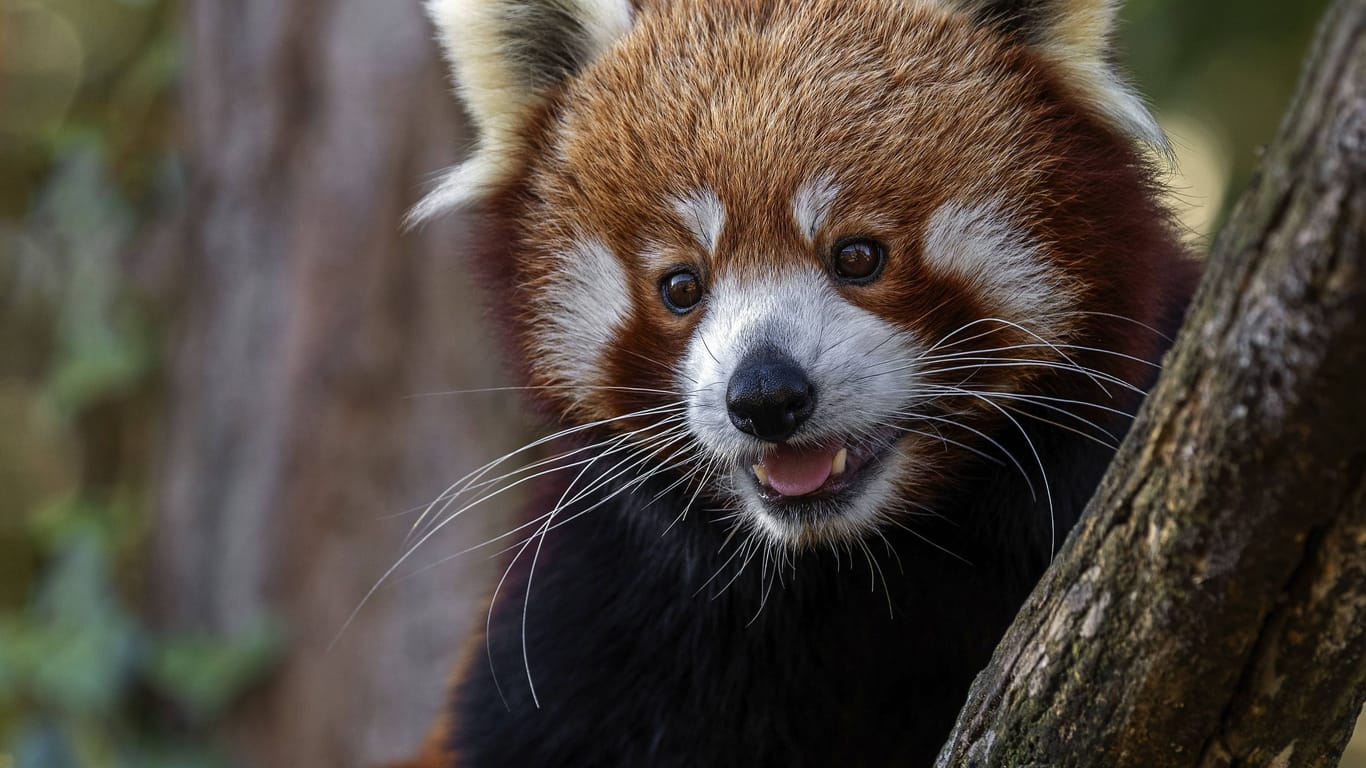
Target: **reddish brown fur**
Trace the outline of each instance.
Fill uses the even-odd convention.
[[[601,384],[677,391],[676,365],[702,313],[674,316],[657,300],[661,270],[641,254],[662,249],[672,263],[692,265],[708,284],[728,275],[758,275],[795,262],[822,268],[833,236],[870,234],[887,245],[891,255],[883,277],[873,285],[839,288],[847,299],[932,344],[974,319],[996,314],[993,302],[956,278],[930,270],[920,257],[929,218],[945,203],[1004,200],[1068,282],[1078,308],[1115,315],[1072,314],[1062,337],[1052,338],[1150,360],[1165,342],[1152,331],[1175,308],[1162,304],[1169,285],[1189,280],[1194,272],[1175,239],[1146,158],[1071,91],[1056,68],[1026,45],[937,7],[884,0],[815,0],[803,3],[706,0],[643,6],[633,32],[605,57],[552,93],[525,127],[526,165],[485,201],[477,253],[525,383],[546,388],[575,383],[536,363],[542,292],[558,289],[553,255],[584,234],[601,238],[628,267],[633,312],[602,363]],[[573,424],[608,418],[672,400],[619,392],[570,393],[551,388],[533,396],[548,412]],[[976,383],[1109,404],[1090,379],[1029,368],[1001,368],[974,373]],[[800,185],[827,171],[843,186],[829,224],[815,243],[806,243],[791,216],[791,197]],[[713,189],[728,215],[714,257],[704,254],[669,202],[698,187]],[[1148,366],[1107,354],[1076,352],[1075,361],[1141,386],[1152,374]],[[412,768],[451,766],[444,726]],[[1001,330],[990,346],[1033,343],[1026,333]],[[1001,418],[983,405],[964,404],[980,423]],[[1057,361],[1058,353],[1041,348],[1007,355]],[[908,496],[931,496],[937,488],[906,488]]]
[[[991,305],[958,280],[928,270],[918,259],[929,217],[944,203],[1005,200],[1077,289],[1081,305],[1133,320],[1076,315],[1067,337],[1058,338],[1145,358],[1162,340],[1150,332],[1163,310],[1157,297],[1166,278],[1187,272],[1150,178],[1151,170],[1136,148],[1071,95],[1051,65],[1027,46],[928,4],[907,10],[891,0],[821,1],[801,4],[713,0],[643,10],[634,31],[613,53],[565,85],[527,125],[528,166],[490,200],[480,258],[490,269],[497,308],[511,312],[511,337],[528,383],[538,386],[574,385],[535,361],[541,292],[557,290],[553,254],[585,233],[602,238],[629,267],[634,313],[604,361],[601,384],[670,390],[677,384],[673,370],[701,313],[673,316],[657,300],[659,273],[639,254],[661,247],[674,263],[693,265],[707,282],[732,274],[758,274],[792,261],[821,265],[833,234],[864,233],[886,242],[892,255],[884,276],[874,285],[842,288],[847,299],[933,343],[974,318],[994,315]],[[676,216],[669,201],[703,185],[716,191],[729,214],[715,256],[708,258]],[[546,389],[537,397],[550,410],[580,424],[667,402],[619,392],[567,395],[564,389]],[[824,237],[806,244],[791,217],[791,197],[801,183],[829,171],[843,187]],[[974,381],[1018,389],[1043,369],[1005,368],[980,372]],[[1103,354],[1082,362],[1139,384],[1146,367]],[[992,346],[1033,342],[1026,334],[1002,330]],[[1071,375],[1056,386],[1092,386],[1090,381]],[[1027,353],[1056,360],[1046,349]]]

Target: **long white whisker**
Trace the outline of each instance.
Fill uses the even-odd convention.
[[[1005,408],[1018,415],[1038,421],[1079,436],[1110,450],[1118,450],[1117,442],[1108,441],[1080,429],[1020,408],[1004,404]],[[1109,435],[1108,430],[1104,433]]]
[[[917,419],[924,419],[938,422],[969,431],[990,443],[1005,455],[1020,473],[1027,485],[1033,498],[1038,499],[1038,493],[1023,466],[1001,443],[985,433],[969,425],[954,421],[947,418],[920,413],[906,412],[900,412],[896,415]]]
[[[497,489],[481,496],[467,503],[454,512],[450,513],[443,518],[416,542],[404,556],[405,558],[424,543],[429,538],[460,515],[492,498],[527,482],[543,476],[578,466],[589,467],[605,456],[610,455],[625,447],[630,448],[629,438],[641,432],[657,428],[659,423],[624,434],[613,440],[608,449],[592,457],[567,464],[555,466],[520,478]],[[681,430],[682,426],[675,426],[671,430]]]
[[[1118,438],[1111,432],[1095,422],[1052,403],[1038,401],[1032,397],[1010,393],[970,390],[957,387],[941,387],[941,385],[930,385],[943,389],[944,396],[983,397],[1022,402],[1067,416],[1093,429],[1110,438],[1111,442],[1117,442]],[[1011,409],[1015,412],[1070,431],[1099,442],[1111,448],[1117,447],[1109,444],[1090,434],[1027,411]],[[1125,416],[1129,415],[1116,409],[1108,409]]]
[[[677,415],[643,428],[619,435],[557,454],[492,478],[468,483],[453,493],[445,494],[447,505],[460,495],[473,490],[490,486],[549,464],[554,464],[576,454],[587,452],[606,445],[620,444],[621,440],[672,422],[677,422],[685,419],[686,415]],[[591,462],[605,454],[599,453],[592,457],[557,466],[558,469],[565,469]],[[409,538],[414,534],[410,533]]]
[[[1016,329],[1032,337],[1055,351],[1058,355],[1078,369],[1084,372],[1089,370],[1079,365],[1054,344],[1032,330],[1011,321],[992,317],[994,318],[983,318],[978,322],[996,322]],[[1090,376],[1095,384],[1104,392],[1109,393],[1095,376]]]
[[[1039,468],[1050,517],[1050,560],[1056,549],[1056,523],[1054,505],[1046,469],[1041,457],[1028,433],[1018,421],[999,404],[970,392],[997,410],[1017,428],[1034,457]]]
[[[1074,310],[1069,314],[1098,316],[1121,320],[1128,322],[1149,331],[1163,339],[1173,343],[1174,339],[1156,328],[1132,318],[1122,315],[1111,313],[1098,311]]]
[[[765,543],[763,546],[764,551],[760,577],[761,582],[764,586],[762,591],[760,604],[753,617],[747,622],[746,627],[753,625],[758,619],[762,613],[770,593],[774,580],[772,576],[768,575],[768,570],[772,548],[769,544]],[[776,561],[773,567],[777,568]]]
[[[1111,374],[1071,363],[1065,364],[1052,361],[1025,358],[973,357],[966,352],[943,361],[954,363],[970,362],[973,364],[935,368],[924,368],[920,361],[902,364],[895,361],[887,363],[896,367],[879,369],[875,367],[865,374],[849,380],[860,381],[890,375],[910,370],[917,370],[927,376],[962,371],[974,372],[981,369],[1019,367],[1036,367],[1078,373],[1094,380],[1099,379],[1125,388],[1143,395],[1143,390]],[[1103,390],[1107,396],[1112,396],[1108,390]]]
[[[676,402],[615,417],[595,421],[561,430],[533,441],[499,457],[472,471],[452,484],[432,501],[420,516],[412,525],[412,531],[416,530],[438,504],[451,498],[451,494],[457,495],[471,483],[476,482],[497,466],[517,455],[567,436],[627,419],[669,413],[686,411],[686,403]],[[446,507],[436,514],[443,514]]]
[[[642,446],[639,450],[611,467],[603,473],[587,487],[568,500],[565,504],[573,504],[600,488],[604,487],[623,475],[646,463],[662,450],[689,438],[684,427],[679,426],[665,432],[658,436],[659,442]],[[647,473],[631,480],[627,487],[638,486],[654,473]],[[643,454],[647,454],[632,462]]]
[[[1006,466],[1004,462],[970,445],[947,438],[938,432],[934,435],[902,425],[883,421],[878,424],[906,433],[919,435],[931,440],[935,440],[967,450],[984,459],[1000,466]],[[908,412],[896,412],[895,415],[916,418],[925,418],[921,415]],[[959,426],[953,422],[936,418],[935,421],[943,421]]]
[[[487,494],[447,516],[438,524],[433,526],[405,551],[380,577],[366,593],[356,607],[349,615],[329,644],[330,649],[351,624],[359,613],[378,590],[423,544],[466,510],[508,490],[538,477],[561,470],[555,467],[522,478]],[[542,439],[508,455],[509,456],[550,439],[587,428],[586,425],[555,433],[556,435]],[[599,425],[619,420],[623,417],[602,420]],[[486,465],[486,469],[496,464],[496,462]]]
[[[885,551],[893,557],[897,563],[899,573],[904,576],[905,574],[904,565],[900,557],[883,531],[875,529],[874,533],[883,543]]]
[[[894,618],[894,610],[889,586],[881,567],[869,548],[866,541],[861,538],[857,540],[859,546],[863,551],[872,571],[872,575],[881,580],[883,584],[886,596],[889,613],[889,618]],[[870,592],[875,592],[875,585],[871,585]]]
[[[889,518],[889,522],[943,553],[950,556],[971,567],[975,567],[971,561],[935,542],[909,526],[896,519]]]
[[[523,661],[529,690],[535,707],[540,709],[539,698],[535,688],[533,676],[530,669],[529,648],[527,641],[527,626],[530,598],[535,569],[547,537],[557,514],[592,490],[591,486],[567,501],[570,492],[592,465],[591,462],[581,470],[566,488],[550,512],[543,516],[545,522],[541,526],[522,546],[512,560],[513,564],[533,541],[537,543],[527,575],[521,619],[520,635]],[[627,488],[623,488],[611,494],[588,509],[594,509],[609,501]],[[496,589],[489,608],[490,622],[497,593]]]
[[[420,573],[459,557],[490,545],[529,527],[536,526],[556,511],[554,507],[551,510],[521,524],[510,530],[477,544],[443,557],[418,571]],[[611,440],[612,446],[591,457],[568,464],[555,467],[540,474],[545,474],[581,466],[587,467],[600,460],[621,450],[629,448],[628,440],[632,433],[618,436]],[[518,547],[524,541],[518,541],[509,547],[494,553],[495,557]],[[489,497],[484,497],[469,504],[473,507]]]
[[[670,390],[623,386],[598,386],[582,384],[567,384],[565,385],[537,385],[507,386],[446,390],[416,393],[405,396],[405,399],[417,399],[472,394],[551,390],[563,390],[580,391],[584,390],[599,391],[618,391],[651,394],[661,394],[675,397],[679,394]]]
[[[746,549],[743,545],[737,546],[733,552],[693,594],[694,597],[699,594],[720,575],[729,564],[742,552]],[[718,550],[718,555],[728,545],[736,534],[742,527],[742,523],[738,522],[732,525],[727,536]],[[744,512],[738,511],[729,517],[739,517]]]
[[[697,487],[679,514],[669,525],[661,535],[661,537],[667,535],[677,523],[686,518],[688,512],[696,501],[699,495],[710,480],[716,467],[716,459],[714,456],[706,465],[703,470],[699,475],[699,481]]]
[[[947,334],[928,348],[922,354],[928,355],[941,347],[950,339],[960,333],[973,327],[981,324],[982,320],[979,319],[968,322],[952,331]],[[966,343],[998,333],[1002,332],[1002,328],[990,328],[965,339],[961,339],[948,346],[951,347]]]
[[[998,347],[968,350],[960,352],[929,356],[920,356],[916,360],[925,361],[934,361],[953,360],[966,355],[984,356],[993,353],[1029,349],[1066,349],[1107,355],[1139,363],[1153,368],[1160,369],[1161,365],[1145,359],[1119,352],[1093,347],[1069,344],[1048,345],[1044,344],[1017,344]]]
[[[748,554],[744,559],[734,575],[722,587],[711,599],[713,601],[717,599],[726,592],[729,587],[741,576],[762,546],[761,541],[753,537],[747,537],[742,545],[742,549],[748,550]]]
[[[609,484],[617,478],[650,460],[659,451],[687,437],[685,433],[671,438],[662,445],[648,445],[638,450],[632,457],[648,452],[644,457],[608,477],[600,475],[586,488],[551,511],[556,512],[575,503],[597,489]],[[633,490],[659,473],[677,468],[691,461],[691,456],[677,462],[659,467],[633,479],[604,498],[564,519],[551,525],[547,530],[552,531],[570,523],[604,505],[623,493]],[[536,533],[528,538],[513,544],[496,554],[504,553],[534,539]],[[621,466],[620,462],[607,472]],[[524,525],[518,529],[528,527]]]
[[[1102,380],[1122,387],[1140,395],[1145,394],[1144,390],[1112,375],[1092,369],[1086,369],[1073,365],[1067,365],[1045,361],[1023,359],[1019,360],[1009,360],[988,357],[982,358],[982,362],[969,365],[927,369],[923,372],[927,375],[934,375],[966,370],[974,370],[987,368],[1036,367],[1080,373],[1094,380]],[[962,358],[958,362],[971,361],[975,358]],[[1108,390],[1104,390],[1108,396],[1112,396]]]
[[[1031,402],[1039,401],[1049,403],[1076,405],[1095,409],[1121,417],[1131,418],[1133,414],[1127,411],[1088,401],[1051,396],[1016,392],[1001,392],[978,390],[971,390],[978,393],[993,396],[1004,396],[1012,399],[1023,400]],[[926,386],[943,387],[944,385],[933,384]]]

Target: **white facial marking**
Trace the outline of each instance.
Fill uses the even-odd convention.
[[[808,243],[813,241],[817,233],[824,224],[840,190],[832,175],[828,173],[822,173],[801,186],[794,195],[792,202],[793,216],[801,233]]]
[[[1041,253],[1041,249],[1015,221],[999,200],[972,206],[951,202],[942,206],[930,219],[924,246],[924,259],[930,268],[962,278],[1004,311],[1005,318],[1022,324],[1046,336],[1061,333],[1060,317],[1072,304],[1072,291],[1057,269]]]
[[[605,243],[595,238],[584,238],[566,250],[555,255],[556,263],[551,289],[539,293],[544,303],[538,310],[542,330],[538,337],[538,352],[565,383],[597,383],[601,376],[601,355],[629,314],[631,306],[626,272],[622,264]]]
[[[715,192],[707,188],[700,188],[674,201],[674,209],[683,223],[708,253],[714,253],[725,223],[725,209]]]
[[[819,523],[815,528],[769,516],[752,486],[753,465],[767,445],[737,429],[730,421],[726,400],[727,386],[738,365],[757,349],[776,348],[800,366],[817,391],[815,411],[792,442],[799,445],[853,439],[877,431],[909,405],[919,346],[909,334],[845,300],[816,268],[802,267],[760,277],[729,276],[712,285],[703,317],[679,366],[680,387],[688,394],[689,429],[706,450],[734,461],[732,486],[759,526],[778,541],[793,542],[813,536],[851,534],[872,525],[895,497],[895,478],[902,476],[904,461],[893,451],[878,470],[870,472],[865,486],[850,508]]]

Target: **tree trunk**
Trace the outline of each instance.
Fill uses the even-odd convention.
[[[151,568],[154,612],[169,629],[233,633],[268,617],[283,622],[285,655],[266,689],[252,695],[225,728],[239,764],[255,766],[365,766],[413,753],[439,708],[447,670],[487,590],[489,561],[476,555],[381,589],[330,649],[352,609],[397,555],[406,525],[387,516],[430,500],[461,470],[520,443],[516,405],[508,396],[410,397],[426,392],[497,385],[502,380],[495,354],[454,345],[457,340],[487,338],[478,308],[460,259],[461,224],[452,220],[404,237],[400,219],[421,192],[420,179],[453,160],[449,152],[464,135],[419,3],[366,0],[193,0],[187,4],[189,65],[184,86],[191,192],[182,248],[187,278],[170,387],[171,407]],[[487,539],[499,526],[499,506],[491,505],[458,534],[462,541]],[[428,553],[448,556],[456,540],[429,542]]]
[[[1366,34],[1366,2],[1338,0],[1325,21],[1299,94],[1252,187],[1213,250],[1205,280],[1162,376],[1084,518],[980,675],[938,766],[1335,766],[1366,694]]]

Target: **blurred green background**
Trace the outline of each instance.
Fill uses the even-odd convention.
[[[137,255],[162,219],[174,212],[187,184],[178,151],[178,84],[184,59],[181,8],[160,0],[0,0],[0,768],[80,766],[209,766],[230,764],[210,736],[216,719],[252,686],[268,679],[283,640],[269,624],[233,636],[185,635],[154,630],[142,611],[141,557],[148,540],[167,362],[166,337],[185,308],[155,288],[170,265]],[[1252,171],[1261,145],[1270,139],[1294,86],[1303,53],[1326,2],[1131,0],[1120,40],[1131,74],[1172,136],[1180,161],[1171,178],[1174,199],[1195,248],[1203,249]],[[1366,767],[1365,745],[1349,753],[1344,765]]]

